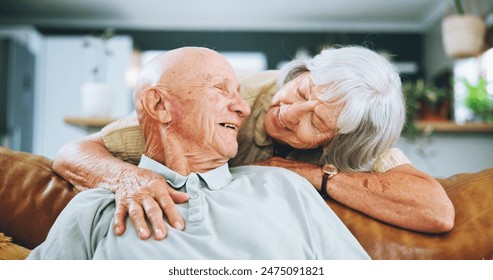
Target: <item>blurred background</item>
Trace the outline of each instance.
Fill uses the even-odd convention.
[[[349,0],[341,1],[319,0],[182,0],[178,1],[158,0],[131,1],[127,0],[1,0],[0,5],[0,145],[53,158],[63,144],[98,130],[110,121],[128,115],[133,109],[131,98],[132,88],[141,65],[159,53],[182,46],[205,46],[223,53],[231,62],[238,74],[278,68],[294,57],[313,56],[325,47],[344,45],[363,45],[385,56],[399,69],[406,98],[408,121],[398,145],[418,168],[436,177],[445,177],[462,172],[475,172],[493,166],[493,3],[487,0],[391,0]]]

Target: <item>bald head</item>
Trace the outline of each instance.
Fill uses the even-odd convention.
[[[177,84],[182,84],[198,82],[199,84],[206,81],[199,81],[199,76],[210,77],[214,75],[215,70],[213,65],[221,65],[232,70],[231,66],[225,58],[217,52],[207,48],[197,47],[183,47],[166,52],[156,57],[146,64],[141,71],[134,91],[134,102],[137,112],[142,109],[141,102],[142,93],[149,87],[160,85],[165,86],[172,91]]]

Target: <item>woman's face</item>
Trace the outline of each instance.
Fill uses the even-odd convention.
[[[318,99],[318,94],[322,93],[322,88],[313,84],[310,72],[306,72],[297,77],[286,84],[278,91],[274,97],[271,105],[268,110],[264,123],[264,128],[269,136],[281,143],[286,144],[299,149],[309,149],[318,147],[330,141],[335,135],[337,120],[342,108],[340,105],[332,105],[324,102]]]

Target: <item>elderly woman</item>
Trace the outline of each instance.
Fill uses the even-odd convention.
[[[329,197],[347,206],[390,224],[417,231],[436,233],[449,231],[453,227],[455,214],[453,206],[440,184],[430,176],[414,168],[403,154],[393,146],[398,139],[404,123],[405,110],[400,78],[394,67],[385,59],[374,52],[361,47],[347,47],[336,49],[327,49],[309,60],[294,60],[286,65],[279,71],[267,71],[246,77],[241,82],[241,95],[252,108],[252,112],[240,129],[238,139],[239,144],[238,153],[230,162],[230,166],[250,164],[269,165],[284,167],[302,175],[318,189],[323,197]],[[122,234],[125,230],[124,218],[128,213],[142,239],[149,238],[151,234],[144,217],[149,219],[156,239],[164,239],[166,232],[163,211],[171,225],[178,229],[185,227],[174,203],[184,203],[189,197],[162,186],[167,186],[166,180],[146,170],[140,169],[131,163],[137,163],[145,149],[141,130],[136,119],[131,117],[108,125],[100,132],[64,146],[54,164],[54,169],[73,184],[88,188],[101,187],[109,188],[116,193],[119,201],[115,217],[115,233]],[[225,123],[224,126],[237,129],[234,125]]]

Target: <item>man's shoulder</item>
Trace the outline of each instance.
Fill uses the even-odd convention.
[[[297,175],[297,174],[288,169],[280,167],[273,166],[251,165],[242,165],[244,166],[230,167],[231,174],[243,174],[245,175],[250,174],[271,173],[286,173],[293,174]]]
[[[290,201],[294,199],[297,201],[310,201],[310,203],[320,203],[324,204],[323,200],[316,201],[321,197],[311,183],[305,178],[294,172],[285,168],[269,166],[258,166],[250,165],[248,166],[241,166],[230,168],[231,173],[233,176],[233,180],[248,180],[250,185],[257,189],[263,188],[268,193],[275,193],[277,197]]]
[[[288,185],[305,184],[311,185],[305,178],[298,174],[288,169],[280,167],[270,166],[265,166],[249,165],[247,166],[241,166],[230,168],[231,174],[233,175],[233,179],[241,176],[245,176],[254,181],[266,181],[274,183],[276,182]]]
[[[98,208],[102,207],[104,208],[111,204],[115,204],[115,195],[111,191],[101,188],[85,190],[79,193],[70,201],[71,207],[78,207],[87,208],[89,207],[94,208]]]

